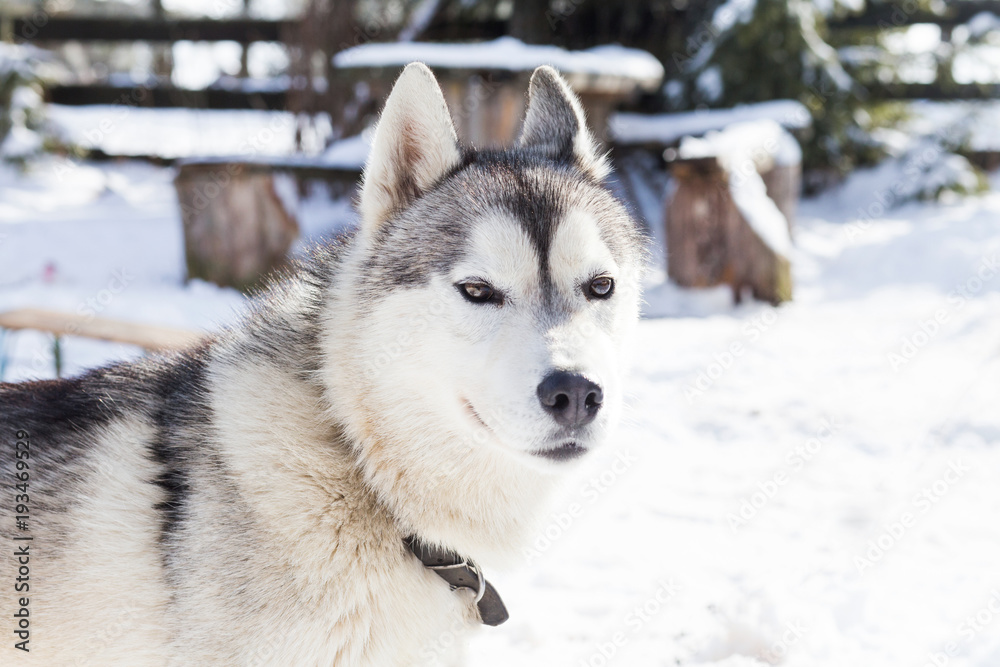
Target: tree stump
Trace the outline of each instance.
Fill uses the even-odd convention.
[[[677,159],[671,167],[676,186],[675,195],[668,201],[666,213],[666,239],[668,254],[668,276],[680,286],[703,287],[724,284],[731,285],[735,301],[739,302],[745,290],[749,290],[754,298],[775,304],[792,299],[791,267],[788,255],[791,229],[799,190],[800,166],[766,163],[767,171],[760,175],[754,167],[749,173],[732,174],[727,166],[731,162],[711,156]]]
[[[187,163],[182,165],[175,180],[182,215],[188,279],[197,278],[246,291],[256,288],[266,274],[285,265],[289,249],[299,233],[297,221],[288,211],[275,190],[272,171],[269,166],[234,162],[219,163]]]
[[[666,213],[666,242],[668,254],[668,276],[679,285],[690,287],[707,287],[729,282],[731,277],[727,272],[727,246],[728,220],[734,207],[728,194],[725,175],[716,158],[702,158],[674,162],[672,174],[678,186],[668,205]]]

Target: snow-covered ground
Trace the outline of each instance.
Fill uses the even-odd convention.
[[[468,651],[470,665],[664,666],[683,665],[748,666],[753,664],[994,667],[1000,663],[1000,534],[994,514],[1000,507],[1000,194],[872,212],[853,199],[868,175],[858,174],[847,189],[802,204],[793,251],[796,300],[777,309],[759,303],[732,308],[725,290],[683,291],[662,282],[663,270],[654,270],[638,340],[629,417],[610,447],[596,455],[559,498],[519,571],[490,574],[512,613],[506,626],[479,631]],[[180,222],[169,170],[127,163],[101,168],[48,161],[25,175],[0,166],[0,309],[31,305],[147,322],[212,329],[230,320],[244,300],[238,293],[202,283],[183,284]],[[20,332],[5,341],[12,361],[4,380],[52,376],[47,338]],[[69,372],[139,351],[71,338],[64,349]],[[304,201],[305,230],[315,236],[350,217],[345,204]]]

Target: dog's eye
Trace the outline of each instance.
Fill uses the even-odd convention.
[[[601,299],[605,299],[611,296],[614,290],[614,281],[611,277],[605,276],[600,276],[592,280],[588,287],[589,297]]]
[[[475,303],[502,303],[502,295],[487,283],[472,281],[473,282],[460,283],[457,287],[462,295],[469,301]]]

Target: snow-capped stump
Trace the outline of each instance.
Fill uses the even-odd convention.
[[[298,222],[288,211],[275,188],[272,165],[222,161],[202,161],[182,164],[175,181],[182,217],[188,279],[197,278],[246,291],[255,288],[265,274],[285,264],[290,247],[299,234]]]
[[[348,196],[356,190],[370,147],[369,133],[334,141],[323,154],[312,156],[223,156],[182,160],[174,183],[182,214],[188,278],[199,278],[245,291],[255,288],[267,273],[284,265],[290,248],[299,235],[299,226],[294,214],[297,202],[295,191],[304,192],[310,183],[322,182],[336,196]],[[288,188],[276,189],[276,174]]]
[[[666,237],[669,277],[681,286],[703,287],[729,283],[738,302],[747,289],[755,297],[775,304],[792,299],[792,285],[790,265],[791,229],[797,202],[801,172],[801,153],[795,140],[774,121],[735,123],[723,131],[710,133],[701,139],[687,137],[682,142],[671,167],[677,189],[666,205]]]
[[[512,37],[504,37],[492,41],[472,43],[399,42],[362,44],[335,54],[333,62],[338,74],[364,83],[372,97],[384,98],[403,66],[414,61],[423,62],[433,70],[441,86],[461,139],[478,147],[510,145],[516,137],[524,111],[531,72],[540,65],[551,65],[559,71],[578,95],[585,109],[591,129],[599,142],[607,142],[607,120],[612,111],[620,102],[643,91],[649,92],[657,89],[664,75],[663,65],[648,52],[614,45],[600,46],[580,51],[569,51],[555,46],[526,44]]]

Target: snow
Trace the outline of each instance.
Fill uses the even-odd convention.
[[[915,137],[950,136],[952,143],[964,145],[968,150],[980,152],[1000,152],[1000,125],[995,121],[1000,113],[1000,100],[977,100],[975,101],[917,101],[909,104],[908,109],[911,116],[900,129],[909,138]]]
[[[720,131],[709,132],[704,138],[684,137],[677,152],[680,158],[717,157],[730,176],[728,186],[734,203],[757,236],[772,250],[786,258],[791,255],[791,240],[787,220],[767,193],[765,184],[760,174],[775,165],[787,166],[801,163],[801,150],[794,138],[771,119],[735,123]]]
[[[968,192],[977,190],[979,183],[978,176],[966,158],[952,153],[939,143],[927,140],[907,149],[900,157],[888,159],[873,167],[858,170],[857,177],[835,189],[831,195],[860,217],[880,217],[894,207],[914,199],[932,199],[942,196],[955,196],[947,193],[955,189]]]
[[[712,17],[712,27],[716,33],[725,33],[738,24],[745,24],[752,20],[757,6],[756,0],[727,0],[715,10]]]
[[[260,157],[291,156],[297,152],[295,141],[296,119],[294,113],[250,110],[225,110],[157,109],[141,107],[141,98],[137,99],[125,98],[120,104],[74,107],[47,105],[48,115],[57,133],[63,140],[88,149],[98,149],[110,155],[123,156],[156,156],[169,159],[220,156]],[[304,151],[315,153],[321,149],[325,138],[308,134],[304,136]],[[135,95],[142,96],[142,89],[137,89]]]
[[[994,12],[984,11],[978,13],[965,24],[971,38],[981,38],[989,33],[996,32],[1000,27],[1000,18]]]
[[[980,189],[980,177],[968,160],[954,151],[989,152],[1000,151],[1000,134],[994,121],[998,106],[996,102],[911,102],[908,117],[893,129],[877,129],[871,135],[887,149],[890,156],[876,166],[859,170],[855,177],[832,193],[859,217],[880,217],[889,209],[914,199],[930,199],[955,196],[956,192],[971,192]]]
[[[717,42],[738,25],[750,22],[753,18],[757,5],[756,0],[726,0],[714,10],[710,23],[704,26],[707,33],[712,39],[706,40],[684,67],[687,73],[698,71],[708,63],[714,55]],[[699,42],[704,39],[704,35],[696,35]]]
[[[790,257],[792,244],[788,228],[788,222],[773,200],[767,195],[766,186],[761,176],[755,171],[747,173],[743,178],[732,179],[729,188],[734,203],[744,218],[757,235],[771,250],[785,258]]]
[[[40,149],[44,139],[35,131],[33,120],[37,120],[42,104],[41,96],[34,84],[38,81],[38,73],[48,55],[37,47],[0,43],[0,98],[8,97],[6,106],[0,104],[0,156],[13,159],[29,157]]]
[[[776,100],[754,104],[742,105],[728,109],[719,109],[663,114],[613,113],[609,119],[609,127],[614,143],[621,145],[630,145],[648,143],[671,145],[688,135],[699,136],[713,130],[721,130],[734,123],[762,120],[771,120],[788,129],[804,129],[811,125],[811,115],[804,105],[794,100]]]
[[[20,125],[15,125],[9,130],[7,137],[0,142],[0,155],[9,158],[25,158],[38,152],[41,148],[43,143],[43,139],[38,133]]]
[[[265,164],[277,168],[291,168],[304,167],[338,169],[360,173],[366,162],[370,151],[374,128],[369,128],[361,134],[334,141],[319,155],[305,155],[300,153],[283,155],[274,155],[247,153],[225,153],[180,159],[177,164],[196,163],[224,163],[234,161]]]
[[[431,67],[466,69],[493,69],[513,71],[530,71],[541,65],[551,65],[566,75],[588,75],[602,77],[627,78],[648,89],[655,88],[661,82],[664,72],[662,64],[648,52],[614,45],[600,46],[581,51],[568,51],[559,47],[544,45],[529,45],[509,36],[490,41],[473,43],[428,43],[416,42],[370,43],[353,47],[335,55],[333,61],[337,68],[376,67],[401,67],[413,61],[420,61]]]
[[[801,163],[801,149],[796,140],[777,123],[769,119],[735,122],[720,130],[714,130],[706,133],[704,137],[683,137],[677,153],[683,158],[692,158],[712,156],[721,156],[732,170],[744,171],[738,160],[748,160],[765,172],[773,164],[785,166]]]
[[[429,26],[435,15],[442,0],[419,0],[419,2],[412,11],[411,17],[403,29],[401,29],[398,37],[399,41],[408,42],[413,40],[418,36]]]
[[[323,154],[320,159],[325,166],[348,168],[362,168],[366,162],[370,151],[373,134],[370,130],[358,135],[333,142]]]
[[[721,98],[724,92],[724,83],[722,77],[720,66],[715,65],[706,68],[699,74],[696,80],[696,87],[702,97],[706,102],[711,103],[716,101]]]
[[[294,152],[295,119],[293,114],[285,112],[242,111],[235,110],[221,111],[178,109],[151,109],[138,106],[126,100],[121,104],[74,107],[49,105],[49,116],[65,140],[89,149],[99,149],[109,154],[128,156],[148,155],[172,158],[242,153],[268,155],[286,155]]]
[[[4,42],[0,42],[0,80],[15,76],[26,80],[34,77],[34,67],[35,61],[45,58],[45,52],[31,45],[18,45]]]
[[[683,290],[663,282],[662,266],[653,267],[636,341],[627,417],[611,443],[588,460],[561,492],[517,571],[487,572],[512,612],[507,625],[479,630],[467,651],[468,664],[486,667],[514,665],[741,667],[841,667],[845,665],[992,667],[1000,663],[999,575],[1000,549],[995,519],[1000,497],[995,471],[1000,470],[1000,193],[961,198],[950,204],[910,202],[873,219],[860,218],[852,201],[835,193],[801,203],[792,258],[797,298],[779,308],[753,303],[733,307],[725,289]],[[232,321],[245,299],[236,292],[199,282],[183,285],[181,230],[169,169],[124,162],[97,166],[52,159],[23,172],[0,164],[0,309],[32,305],[76,311],[95,301],[105,316],[159,324],[213,329]],[[47,337],[24,331],[7,336],[7,380],[52,376]],[[64,349],[69,372],[140,352],[110,344],[68,337]],[[320,235],[352,220],[347,202],[300,201],[308,235]],[[846,186],[859,193],[872,177],[857,173]],[[112,277],[125,272],[127,287],[111,293]]]

